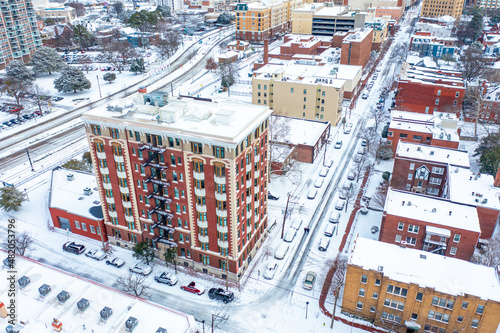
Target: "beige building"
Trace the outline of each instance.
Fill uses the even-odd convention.
[[[352,89],[359,81],[361,73],[361,66],[346,66],[345,75],[350,75],[351,79],[348,84],[346,80],[338,78],[339,69],[342,65],[313,65],[314,61],[301,60],[292,62],[285,66],[281,65],[266,65],[255,72],[252,81],[252,104],[269,106],[275,114],[304,119],[329,121],[335,126],[342,118],[342,103],[345,89]]]
[[[62,6],[55,7],[50,7],[40,10],[35,13],[44,20],[50,18],[57,22],[69,22],[75,18],[76,18],[76,13],[75,8]]]
[[[365,11],[369,9],[371,7],[400,7],[404,1],[400,0],[348,0],[348,4],[351,10],[361,10]]]
[[[310,4],[306,4],[303,6],[292,10],[291,19],[292,17],[292,33],[295,34],[308,34],[308,35],[312,34],[312,25],[313,17],[314,13],[326,5],[323,3],[314,3]]]
[[[462,13],[464,2],[464,0],[424,0],[423,3],[421,13],[421,17],[438,18],[447,15],[451,16],[456,19],[459,19]]]

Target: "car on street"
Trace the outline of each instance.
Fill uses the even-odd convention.
[[[341,149],[342,145],[343,145],[343,141],[341,140],[339,141],[337,141],[334,146],[335,149]]]
[[[181,286],[180,288],[185,291],[196,294],[201,295],[205,292],[205,288],[203,286],[197,285],[195,285],[197,284],[193,281],[186,286]]]
[[[307,272],[305,279],[303,283],[303,288],[307,290],[311,290],[313,289],[317,274],[309,270],[309,272]]]
[[[366,147],[368,145],[368,141],[366,139],[362,139],[361,144],[362,147]]]
[[[324,179],[324,177],[318,177],[315,182],[314,185],[314,187],[319,188],[323,185]]]
[[[293,228],[289,228],[286,233],[283,240],[286,242],[291,243],[293,240],[297,232],[297,230]]]
[[[326,160],[323,165],[325,167],[330,168],[333,164],[334,161],[331,159],[330,160]]]
[[[312,200],[313,199],[316,197],[318,190],[314,188],[314,189],[309,190],[307,196],[307,198]]]
[[[321,251],[325,252],[328,248],[330,241],[330,240],[331,239],[322,237],[318,246],[318,249]]]
[[[362,99],[368,99],[368,95],[369,96],[367,93],[363,93],[362,95]]]
[[[3,261],[3,266],[6,268],[13,268],[14,264],[14,259],[13,259],[6,257]]]
[[[124,260],[121,259],[117,257],[115,257],[109,260],[106,260],[106,264],[109,265],[117,267],[115,268],[119,268],[121,267],[125,264]]]
[[[360,163],[362,160],[363,159],[363,155],[359,154],[355,154],[353,160],[356,163]]]
[[[350,170],[348,174],[347,179],[353,181],[351,180],[355,180],[356,176],[356,172],[354,170]]]
[[[332,237],[336,229],[336,226],[333,224],[328,224],[325,229],[324,235],[328,237]]]
[[[335,205],[335,209],[340,211],[343,210],[343,209],[345,205],[345,201],[341,200],[337,200]]]
[[[332,211],[329,217],[329,222],[335,224],[339,223],[339,218],[340,220],[341,215],[340,213],[336,211]]]
[[[319,175],[321,177],[326,177],[328,175],[329,169],[330,168],[324,167],[323,167],[320,172]]]
[[[352,129],[352,125],[353,127],[352,123],[347,123],[344,128],[344,134],[350,134]]]
[[[178,280],[176,276],[173,274],[165,272],[163,272],[160,274],[155,276],[154,279],[156,282],[166,284],[169,286],[173,286],[173,285],[177,284]]]
[[[149,265],[142,263],[138,263],[134,266],[129,268],[129,272],[131,272],[143,275],[145,276],[150,274],[152,271],[151,267]]]
[[[364,147],[360,147],[357,152],[357,154],[364,155],[366,152],[366,148]]]
[[[267,266],[265,271],[264,274],[264,278],[269,280],[273,279],[274,276],[277,270],[278,264],[276,261],[272,260]]]
[[[85,246],[80,244],[76,244],[75,242],[66,242],[63,246],[63,251],[64,251],[76,254],[80,254],[84,252],[85,250]]]
[[[285,256],[288,251],[289,247],[290,246],[286,243],[281,243],[276,250],[274,256],[276,259],[280,260],[284,259]]]
[[[99,261],[103,260],[108,256],[103,251],[96,249],[92,249],[85,253],[85,255],[91,258]]]
[[[277,195],[277,194],[270,191],[268,191],[268,199],[273,200],[279,200],[279,195]]]
[[[298,217],[295,217],[292,221],[291,228],[293,228],[297,230],[299,230],[301,226],[303,221],[302,218]]]
[[[226,304],[234,300],[234,293],[228,290],[225,290],[221,288],[211,288],[208,293],[208,295],[210,299],[214,299],[221,300]]]

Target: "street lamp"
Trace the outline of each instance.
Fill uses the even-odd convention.
[[[102,96],[100,87],[99,78],[97,74],[96,76],[99,90],[100,98],[102,98]]]
[[[203,329],[203,333],[205,333],[205,327],[204,329],[205,320],[202,320]]]
[[[307,319],[308,306],[309,302],[307,300],[306,303],[306,317],[305,318]]]

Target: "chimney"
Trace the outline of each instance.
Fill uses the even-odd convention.
[[[264,65],[267,65],[268,63],[268,53],[269,43],[267,39],[264,42]]]
[[[500,187],[500,165],[497,170],[497,172],[495,176],[494,183],[493,185],[496,187]]]

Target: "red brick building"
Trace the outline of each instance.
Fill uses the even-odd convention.
[[[481,96],[481,100],[479,104],[479,117],[480,121],[492,123],[499,123],[500,107],[500,87],[496,83],[492,84],[486,81],[487,80],[482,80],[479,87]],[[475,112],[471,112],[466,108],[470,107],[474,108],[474,106],[466,106],[465,111],[465,121],[475,121],[476,117]]]
[[[184,98],[168,99],[164,92],[152,92],[131,100],[118,100],[83,115],[101,201],[107,203],[103,207],[105,224],[110,242],[115,245],[131,248],[135,243],[145,241],[159,250],[157,255],[162,255],[166,248],[177,248],[178,263],[194,270],[237,281],[255,255],[267,231],[268,132],[268,118],[271,112],[268,107],[237,103],[214,103]]]
[[[415,143],[457,149],[459,146],[459,138],[460,130],[458,127],[458,119],[454,114],[448,113],[437,113],[433,115],[420,114],[411,112],[396,111],[392,111],[392,119],[389,126],[387,141],[392,149],[395,156],[397,147],[399,141]]]
[[[401,245],[430,252],[466,260],[470,260],[478,241],[481,231],[477,212],[475,207],[451,202],[449,200],[426,196],[418,194],[389,189],[384,210],[380,232],[379,240],[383,242]]]
[[[350,34],[343,38],[341,50],[341,64],[352,65],[356,65],[364,67],[369,61],[372,48],[373,33],[373,29],[369,28],[358,28],[350,32]]]
[[[332,43],[332,38],[328,37],[322,37],[307,35],[297,35],[289,34],[284,36],[284,44],[280,46],[277,51],[274,50],[269,53],[269,57],[277,59],[287,60],[291,60],[294,56],[299,55],[318,55],[326,50],[331,47]],[[318,61],[322,60],[319,57],[317,60]]]
[[[455,113],[458,117],[461,111],[465,92],[464,84],[461,72],[440,70],[421,67],[404,64],[398,83],[398,88],[396,98],[395,109],[405,111],[429,114],[436,112],[442,112]]]
[[[62,229],[72,233],[87,237],[104,242],[108,242],[101,204],[94,174],[85,172],[60,168],[55,168],[52,173],[49,202],[49,212],[51,216],[54,227]]]
[[[415,143],[399,142],[395,157],[394,167],[391,182],[393,187],[402,190],[442,197],[447,194],[446,186],[450,168],[454,166],[470,168],[468,152],[449,148],[436,147]]]

